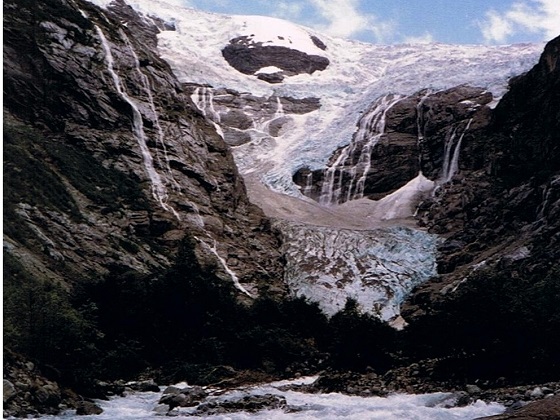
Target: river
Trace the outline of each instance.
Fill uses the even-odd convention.
[[[312,420],[339,419],[366,420],[471,420],[479,417],[500,414],[505,410],[501,404],[477,401],[468,406],[446,408],[453,404],[454,399],[452,393],[436,393],[416,395],[396,394],[385,397],[370,397],[350,396],[337,393],[321,394],[309,394],[287,390],[281,390],[282,385],[310,382],[315,379],[310,377],[292,381],[282,381],[261,385],[245,387],[210,396],[207,401],[216,401],[240,398],[249,395],[273,394],[285,397],[290,410],[266,410],[255,413],[239,412],[208,416],[203,418],[221,420],[240,420],[244,419],[259,420],[299,419]],[[154,410],[162,393],[150,392],[136,392],[124,397],[117,397],[107,401],[96,401],[105,411],[99,416],[77,416],[71,411],[59,416],[46,416],[50,419],[66,419],[75,418],[97,420],[152,419],[163,416]],[[196,408],[186,408],[176,409],[171,413],[180,416],[189,416]]]

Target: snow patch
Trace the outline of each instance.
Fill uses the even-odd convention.
[[[249,42],[262,44],[264,46],[279,46],[297,50],[312,55],[316,55],[325,56],[325,52],[313,43],[309,32],[302,27],[287,21],[281,19],[265,16],[247,16],[235,15],[231,18],[240,30],[238,30],[239,36],[247,36]]]
[[[427,178],[420,172],[417,176],[402,187],[396,191],[388,195],[377,202],[376,211],[381,220],[386,220],[406,218],[414,215],[419,198],[433,190],[435,183]]]
[[[283,72],[283,70],[277,67],[273,66],[268,66],[260,69],[254,74],[272,74],[280,72]]]

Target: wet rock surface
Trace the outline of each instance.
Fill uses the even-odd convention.
[[[193,415],[202,416],[232,413],[240,411],[252,413],[263,410],[284,409],[287,405],[286,399],[282,396],[271,394],[265,394],[263,395],[250,395],[236,399],[221,401],[213,401],[199,405]]]
[[[76,411],[76,415],[80,416],[85,415],[98,415],[102,413],[103,411],[99,406],[92,402],[86,401],[82,401],[77,404]]]
[[[205,400],[208,394],[203,388],[198,386],[181,388],[170,386],[163,391],[163,396],[159,399],[159,404],[164,404],[168,406],[170,411],[171,410],[176,407],[187,407],[196,406]]]
[[[560,418],[560,396],[549,394],[549,397],[539,401],[530,403],[526,405],[522,405],[515,407],[508,408],[505,413],[501,415],[480,418],[477,420],[552,420]]]

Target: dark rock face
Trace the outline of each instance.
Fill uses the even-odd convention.
[[[143,21],[127,4],[116,2],[110,12],[100,10],[87,2],[68,3],[57,0],[36,3],[23,0],[3,3],[6,18],[4,43],[5,117],[5,170],[8,194],[5,209],[5,231],[8,250],[23,261],[33,275],[64,282],[106,275],[115,268],[147,273],[169,266],[186,232],[199,238],[197,253],[203,266],[219,271],[226,282],[232,280],[210,249],[216,240],[217,252],[239,277],[242,283],[252,283],[255,292],[262,287],[278,294],[283,294],[280,256],[277,251],[278,243],[261,211],[248,202],[244,187],[227,146],[191,101],[190,97],[155,51],[157,27],[151,22]],[[108,64],[109,53],[112,57],[117,81]],[[258,261],[260,253],[266,261],[266,273]],[[35,178],[44,179],[50,185],[43,187]],[[75,4],[90,17],[85,18]]]
[[[502,159],[497,162],[496,174],[504,178],[513,178],[517,180],[526,180],[535,175],[557,172],[560,167],[560,39],[558,37],[547,44],[538,64],[526,74],[512,79],[510,83],[510,90],[497,107],[493,120],[492,133],[501,133],[500,144],[504,151]]]
[[[294,174],[294,182],[302,187],[304,194],[324,203],[341,203],[350,199],[365,197],[373,199],[380,199],[401,187],[414,178],[420,171],[431,180],[446,182],[453,176],[450,165],[458,143],[461,138],[460,169],[474,167],[480,164],[477,152],[467,153],[475,133],[489,123],[490,109],[486,106],[492,99],[492,95],[480,88],[460,86],[441,92],[421,91],[412,96],[400,98],[390,96],[378,99],[358,122],[358,128],[350,145],[336,151],[331,158],[327,170],[310,172],[305,167]],[[328,184],[335,185],[338,190],[336,198],[328,199]]]
[[[502,273],[510,273],[514,278],[533,277],[539,272],[543,278],[558,269],[560,197],[560,72],[558,68],[560,38],[556,38],[547,45],[539,63],[528,73],[512,80],[510,90],[502,99],[492,115],[491,122],[466,144],[461,159],[462,177],[441,188],[433,199],[425,202],[419,212],[422,222],[430,231],[447,235],[447,239],[440,248],[439,271],[442,275],[439,283],[429,283],[419,289],[411,299],[412,305],[407,311],[410,315],[429,312],[435,299],[453,299],[452,290],[464,279],[478,269],[495,269]]]
[[[258,42],[253,42],[247,35],[230,40],[230,43],[222,51],[223,56],[232,67],[244,74],[253,75],[257,74],[260,69],[267,67],[277,67],[283,71],[272,74],[259,74],[258,77],[270,83],[280,83],[284,76],[291,76],[304,73],[311,74],[316,71],[320,71],[326,69],[330,62],[327,58],[319,55],[311,55],[301,51],[282,46],[264,45]],[[316,45],[321,41],[316,38],[311,38]],[[322,42],[317,46],[322,49],[326,48]]]
[[[538,65],[527,74],[513,80],[509,91],[500,102],[493,115],[490,124],[465,145],[461,160],[465,181],[445,186],[441,197],[426,205],[423,221],[433,232],[452,234],[446,243],[459,243],[459,247],[443,245],[440,272],[450,273],[457,267],[474,261],[481,252],[489,246],[503,247],[507,244],[517,244],[516,249],[521,249],[543,235],[555,242],[558,225],[555,218],[558,213],[560,154],[560,95],[558,91],[560,80],[558,46],[560,42],[559,37],[548,44]]]

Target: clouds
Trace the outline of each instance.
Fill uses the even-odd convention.
[[[274,14],[278,17],[299,22],[335,37],[355,38],[359,35],[363,35],[378,42],[390,40],[394,35],[396,24],[390,20],[381,21],[375,14],[364,11],[360,4],[360,0],[284,0],[275,3]]]
[[[492,10],[486,12],[484,20],[478,24],[485,41],[491,43],[502,43],[506,42],[513,36],[517,34],[530,33],[541,35],[543,40],[548,40],[560,34],[560,2],[557,0],[526,0],[514,2],[509,9],[502,13]]]
[[[435,39],[433,35],[429,32],[425,32],[423,35],[417,36],[409,36],[405,37],[403,42],[409,44],[427,44],[434,43]]]
[[[384,22],[379,20],[374,14],[364,12],[360,10],[359,0],[340,0],[336,1],[328,0],[308,0],[326,23],[319,28],[330,35],[347,38],[363,32],[370,32],[378,41],[382,41],[391,35],[394,30],[394,24],[389,21]]]
[[[313,28],[328,35],[367,42],[387,44],[398,43],[427,43],[436,42],[459,43],[494,43],[537,42],[550,39],[560,33],[560,0],[473,0],[453,2],[446,0],[428,0],[424,1],[394,0],[279,0],[273,2],[268,0],[162,0],[177,3],[190,4],[203,10],[228,14],[249,14],[273,16]]]
[[[276,3],[275,9],[275,13],[277,16],[287,20],[294,20],[301,19],[302,14],[304,9],[304,5],[300,2],[286,1],[280,1]]]

